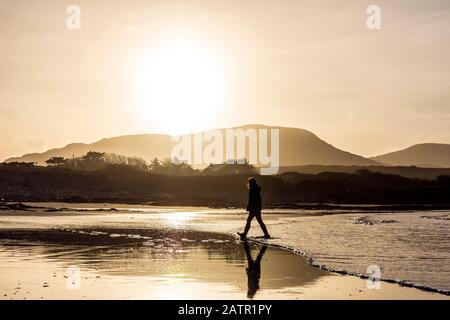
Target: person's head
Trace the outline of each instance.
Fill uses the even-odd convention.
[[[257,181],[254,177],[250,177],[248,180],[248,181],[247,185],[249,190],[258,190],[260,189],[259,185]]]

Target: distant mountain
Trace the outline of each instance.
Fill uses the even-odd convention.
[[[251,129],[268,129],[275,128],[279,129],[280,139],[280,166],[314,165],[374,165],[376,162],[358,155],[343,151],[325,142],[309,131],[297,128],[273,127],[258,125],[249,125],[232,128],[234,129],[240,128],[244,130]],[[36,162],[41,165],[45,164],[45,160],[53,156],[62,156],[68,158],[80,156],[90,151],[94,151],[121,154],[127,156],[133,156],[142,158],[146,160],[150,160],[155,157],[162,159],[170,157],[171,151],[176,142],[172,142],[170,135],[152,134],[142,134],[138,135],[129,135],[110,138],[106,138],[90,144],[78,143],[70,144],[62,148],[52,149],[42,153],[37,153],[27,154],[20,157],[6,159],[6,162],[20,161],[29,162]],[[225,129],[221,129],[223,133]],[[209,144],[205,142],[204,145]]]
[[[149,160],[155,157],[162,159],[169,157],[172,146],[171,138],[169,135],[151,134],[141,134],[137,135],[128,135],[102,139],[96,142],[88,144],[82,143],[72,143],[60,148],[51,149],[41,153],[34,153],[26,154],[20,157],[9,158],[4,162],[12,162],[17,161],[22,162],[36,162],[40,165],[45,165],[45,161],[54,156],[61,156],[66,158],[79,157],[90,151],[113,153],[128,156],[134,156]]]
[[[402,150],[370,158],[378,162],[386,165],[401,166],[435,167],[446,168],[450,168],[450,144],[425,143],[423,144],[417,144]]]

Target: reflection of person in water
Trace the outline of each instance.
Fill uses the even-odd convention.
[[[246,253],[248,264],[248,266],[246,270],[248,279],[248,287],[247,298],[253,298],[259,288],[259,282],[261,274],[261,261],[264,254],[268,246],[262,246],[256,260],[253,260],[248,243],[245,240],[244,246]]]

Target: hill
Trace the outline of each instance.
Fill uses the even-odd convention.
[[[122,155],[142,158],[148,161],[156,157],[160,159],[170,157],[171,151],[176,142],[172,142],[170,135],[154,134],[141,134],[137,135],[130,135],[106,138],[90,144],[78,143],[73,143],[61,148],[52,149],[42,153],[38,153],[26,154],[20,157],[10,158],[5,162],[35,162],[40,165],[44,165],[46,160],[53,156],[62,156],[68,158],[80,156],[90,151],[113,153]],[[232,128],[245,130],[252,129],[279,129],[280,137],[280,166],[290,166],[316,164],[317,165],[376,165],[375,161],[339,149],[322,140],[311,132],[300,128],[273,127],[258,125],[249,125],[245,126]],[[203,163],[204,167],[210,163]],[[223,132],[227,129],[219,129]],[[248,149],[245,155],[248,156]]]
[[[385,165],[398,166],[408,166],[429,167],[450,168],[450,144],[425,143],[421,144],[417,144],[405,149],[370,158]]]

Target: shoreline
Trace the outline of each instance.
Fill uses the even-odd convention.
[[[100,207],[88,208],[62,208],[58,209],[56,206],[52,207],[46,203],[42,203],[42,206],[38,206],[26,204],[20,204],[14,203],[13,207],[22,212],[20,215],[27,215],[39,217],[52,217],[52,213],[56,213],[66,211],[69,216],[72,213],[79,213],[73,216],[83,217],[84,214],[91,213],[105,215],[113,217],[116,211],[122,214],[127,213],[119,208],[114,208],[114,204],[110,204],[107,208]],[[349,276],[363,280],[369,278],[366,275],[332,268],[316,263],[305,252],[301,250],[302,246],[297,246],[298,249],[288,246],[250,238],[248,241],[260,245],[264,245],[286,251],[292,254],[302,257],[309,266],[316,269],[333,273],[345,276]],[[446,297],[450,296],[450,292],[423,285],[416,283],[411,283],[404,281],[386,278],[381,278],[381,282],[391,284],[395,286],[419,290],[423,292],[438,294]],[[216,230],[210,232],[225,235],[232,237],[236,240],[237,236],[232,232],[233,228],[220,231]],[[166,224],[172,233],[181,231],[175,227]],[[146,228],[138,229],[131,227],[125,230],[132,232],[140,232],[138,231]],[[11,214],[7,214],[7,216],[13,216],[14,212],[10,210]],[[3,232],[8,229],[2,229]],[[333,212],[329,214],[335,214]],[[120,230],[120,227],[116,229]]]
[[[258,244],[277,248],[291,252],[294,254],[298,254],[304,258],[306,263],[312,267],[338,274],[345,276],[350,276],[355,277],[366,280],[370,278],[369,276],[344,270],[340,270],[328,267],[324,265],[314,263],[314,260],[307,254],[303,251],[295,248],[266,242],[267,241],[252,238],[248,238],[246,241]],[[411,283],[405,280],[397,279],[380,278],[380,281],[387,283],[394,284],[404,287],[417,289],[426,292],[441,294],[446,296],[450,296],[450,291],[443,290],[420,284]]]
[[[264,206],[264,209],[273,210],[277,209],[286,210],[301,210],[320,211],[324,210],[331,211],[352,211],[375,212],[396,212],[419,211],[450,210],[450,204],[388,204],[384,205],[378,204],[349,204],[321,203],[314,203],[294,204],[287,203],[283,204],[269,204]],[[82,201],[66,201],[51,200],[47,201],[0,201],[0,210],[22,210],[43,209],[51,211],[64,211],[66,208],[46,207],[30,205],[27,204],[52,203],[81,204],[94,204],[150,206],[159,207],[199,207],[213,209],[241,209],[245,210],[245,207],[235,206],[211,206],[206,203],[202,204],[198,204],[186,202],[138,202],[132,201],[128,202]],[[111,211],[117,210],[114,208],[110,208]]]

